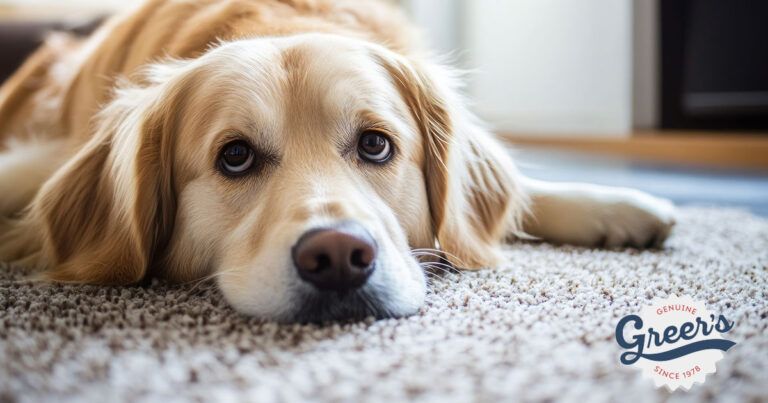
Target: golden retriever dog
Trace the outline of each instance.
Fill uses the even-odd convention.
[[[525,178],[517,172],[508,153],[475,119],[458,93],[456,74],[432,61],[398,8],[382,0],[149,0],[136,9],[110,19],[87,39],[55,34],[0,88],[0,260],[36,268],[36,278],[54,282],[125,285],[153,276],[179,283],[214,278],[227,301],[239,312],[284,322],[403,316],[417,312],[426,298],[425,257],[436,255],[457,268],[474,270],[499,264],[502,243],[522,238],[600,247],[645,247],[661,245],[673,224],[671,203],[634,190],[571,183],[553,184]]]

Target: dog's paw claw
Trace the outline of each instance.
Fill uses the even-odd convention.
[[[674,206],[667,200],[658,198],[639,192],[634,192],[629,194],[622,200],[616,203],[605,212],[599,215],[600,224],[596,227],[601,229],[600,234],[596,236],[593,246],[612,248],[619,247],[628,247],[641,249],[648,248],[661,248],[675,223],[674,216]]]

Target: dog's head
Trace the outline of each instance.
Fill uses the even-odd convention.
[[[225,297],[238,311],[283,321],[402,315],[416,312],[425,299],[425,279],[418,258],[420,248],[434,248],[438,243],[448,261],[460,267],[477,268],[495,263],[499,242],[515,228],[523,204],[512,180],[513,168],[502,150],[472,122],[453,89],[444,70],[389,51],[371,43],[330,35],[313,34],[292,37],[242,40],[221,45],[196,59],[159,64],[150,68],[137,84],[120,89],[99,118],[95,135],[43,188],[32,209],[45,225],[46,250],[54,266],[47,275],[59,281],[117,284],[137,282],[151,270],[181,282],[215,276]]]

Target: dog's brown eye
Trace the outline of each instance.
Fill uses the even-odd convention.
[[[253,165],[255,157],[255,154],[251,147],[244,141],[235,141],[228,143],[223,149],[220,158],[220,164],[222,169],[226,174],[233,175],[237,175],[242,174],[249,170]]]
[[[358,154],[364,159],[371,162],[379,163],[387,161],[392,156],[392,148],[390,140],[388,136],[382,132],[375,130],[366,130],[361,134],[358,145]]]

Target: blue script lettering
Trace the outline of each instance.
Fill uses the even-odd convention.
[[[729,322],[723,315],[719,316],[716,324],[708,324],[699,317],[696,318],[696,323],[688,322],[683,323],[680,327],[670,326],[660,333],[652,328],[647,328],[647,345],[646,341],[646,335],[642,332],[632,335],[630,342],[624,337],[625,329],[630,323],[637,330],[641,330],[643,326],[643,319],[637,315],[628,315],[620,320],[616,328],[616,341],[622,348],[631,350],[621,354],[620,359],[623,364],[630,365],[642,358],[654,361],[668,361],[698,351],[709,349],[717,349],[726,351],[736,343],[722,339],[702,340],[678,347],[664,352],[653,354],[644,354],[644,348],[653,345],[659,347],[665,344],[674,344],[682,340],[686,341],[695,338],[700,332],[705,336],[710,334],[714,330],[723,333],[730,331],[734,327],[734,322]],[[711,321],[715,322],[715,316],[711,315]]]

